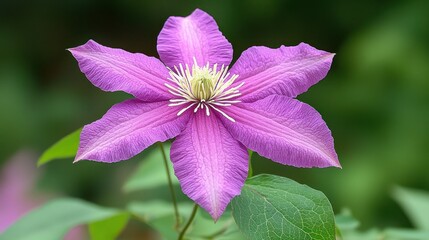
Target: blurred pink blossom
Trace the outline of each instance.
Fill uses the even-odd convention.
[[[4,231],[27,213],[46,202],[53,194],[44,193],[36,191],[35,187],[38,175],[40,174],[40,170],[36,166],[37,155],[33,152],[28,150],[21,150],[11,157],[3,166],[0,172],[0,234]],[[82,240],[87,239],[85,231],[82,227],[75,227],[63,238],[66,240]]]

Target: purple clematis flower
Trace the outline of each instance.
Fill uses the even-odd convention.
[[[81,70],[94,85],[105,91],[124,91],[136,97],[114,105],[100,120],[85,126],[82,131],[80,145],[75,161],[84,159],[110,163],[131,158],[156,142],[176,138],[172,144],[171,155],[175,173],[179,180],[184,193],[210,213],[215,220],[219,218],[232,198],[239,194],[247,175],[248,167],[248,148],[278,163],[300,167],[340,167],[330,131],[318,112],[308,105],[292,98],[300,94],[325,77],[330,68],[334,54],[319,50],[303,43],[296,46],[273,49],[265,47],[252,47],[244,52],[233,66],[229,69],[233,53],[232,46],[220,31],[214,19],[202,10],[197,9],[189,17],[169,17],[158,37],[157,49],[161,60],[138,53],[130,53],[123,50],[105,47],[91,40],[85,44],[69,50],[78,61]]]

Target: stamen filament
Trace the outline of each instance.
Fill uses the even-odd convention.
[[[215,110],[222,114],[222,115],[228,119],[233,122],[235,122],[235,120],[231,117],[229,116],[224,112],[217,108],[212,105],[211,107]]]
[[[188,109],[194,105],[196,104],[194,103],[191,104],[177,113],[177,116],[179,116]]]

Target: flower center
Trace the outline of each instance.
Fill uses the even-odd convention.
[[[204,100],[208,99],[212,96],[213,84],[212,79],[208,78],[201,78],[199,79],[198,79],[191,81],[192,92],[196,98],[201,100],[204,99]]]
[[[186,63],[185,68],[179,63],[179,68],[175,66],[174,71],[170,69],[170,76],[169,80],[175,84],[164,84],[169,88],[169,92],[178,98],[169,99],[171,103],[168,106],[176,106],[183,105],[184,107],[177,114],[178,116],[194,106],[194,114],[200,109],[205,109],[206,115],[210,116],[211,109],[218,112],[231,121],[235,122],[235,120],[226,114],[222,109],[240,101],[234,99],[242,94],[238,90],[245,82],[233,87],[230,87],[238,77],[236,74],[230,75],[227,68],[223,64],[219,70],[217,64],[215,64],[211,68],[208,62],[203,68],[199,66],[194,58],[194,63],[191,69]]]

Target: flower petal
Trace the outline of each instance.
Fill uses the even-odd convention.
[[[334,54],[316,49],[305,43],[302,43],[297,46],[288,47],[282,46],[277,49],[273,49],[265,47],[252,47],[244,51],[232,68],[230,73],[239,75],[234,84],[246,83],[240,89],[242,96],[240,97],[243,102],[248,102],[261,99],[272,94],[284,95],[290,97],[294,97],[308,90],[311,86],[315,84],[326,76],[330,68]]]
[[[248,166],[248,154],[246,148],[240,143],[231,137],[224,127],[214,115],[207,117],[203,111],[199,111],[195,115],[189,122],[186,128],[176,139],[173,143],[171,149],[171,157],[176,175],[180,182],[183,192],[202,207],[210,213],[213,219],[217,220],[222,214],[232,198],[240,193],[242,187],[247,176]]]
[[[213,18],[209,14],[197,8],[190,16],[184,17],[169,17],[166,22],[158,37],[158,42],[157,47],[160,58],[167,66],[172,67],[181,64],[187,64],[192,67],[195,57],[199,66],[206,65],[208,61],[211,64],[222,64],[229,65],[232,59],[233,50],[231,45],[219,30],[218,26]]]
[[[157,101],[170,99],[171,96],[164,84],[169,76],[168,70],[158,59],[138,53],[130,53],[120,49],[105,47],[90,39],[88,42],[81,46],[69,50],[78,62],[81,70],[94,85],[105,91],[123,91],[131,94],[137,98],[146,101]]]
[[[236,120],[235,123],[223,117],[222,121],[231,134],[248,148],[276,162],[299,167],[326,167],[333,166],[340,167],[330,130],[326,125],[318,112],[308,105],[297,100],[287,97],[277,95],[273,95],[252,103],[242,103],[231,106],[224,109],[227,114]]]
[[[136,99],[132,99],[116,104],[100,119],[84,127],[80,137],[80,144],[75,161],[84,159],[110,163],[128,159],[139,153],[149,146],[158,141],[165,141],[178,135],[185,127],[189,119],[189,113],[185,113],[178,117],[177,113],[180,109],[176,107],[167,107],[168,102],[147,103]]]

